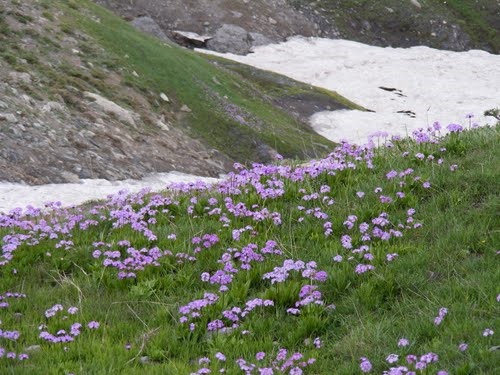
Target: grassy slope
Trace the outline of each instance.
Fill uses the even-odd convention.
[[[215,148],[238,160],[263,159],[256,153],[256,144],[265,143],[287,156],[292,157],[314,152],[311,142],[329,146],[330,142],[314,133],[306,124],[297,121],[262,98],[261,93],[251,89],[247,81],[238,76],[222,71],[197,54],[173,45],[166,47],[160,42],[142,34],[111,13],[85,0],[78,5],[102,20],[98,23],[93,22],[90,17],[77,18],[79,11],[70,12],[70,17],[74,17],[80,27],[91,35],[108,51],[115,55],[117,66],[136,71],[141,78],[128,77],[131,85],[136,85],[143,90],[152,90],[158,92],[165,92],[178,108],[185,103],[194,111],[179,125],[189,129],[194,136],[199,137]],[[227,96],[227,101],[237,105],[246,113],[255,118],[258,125],[254,128],[239,124],[226,113],[221,102],[216,99]]]
[[[194,192],[176,197],[178,204],[161,205],[157,213],[152,211],[144,218],[156,217],[158,223],[148,225],[159,238],[151,242],[128,226],[114,230],[106,209],[102,210],[103,218],[87,230],[71,230],[74,246],[68,250],[54,247],[58,240],[44,239],[35,247],[24,245],[15,250],[13,261],[0,269],[0,294],[6,291],[26,293],[27,299],[8,299],[10,306],[0,311],[3,330],[20,330],[21,337],[15,342],[0,338],[0,346],[20,353],[29,345],[40,344],[42,349],[23,362],[0,358],[1,374],[98,374],[111,373],[134,374],[186,374],[196,371],[198,357],[211,357],[213,374],[225,366],[229,374],[241,373],[233,362],[239,357],[256,364],[255,354],[260,351],[267,352],[267,364],[282,347],[318,360],[304,373],[317,374],[359,374],[359,358],[364,355],[372,361],[375,374],[391,367],[384,360],[391,353],[421,355],[430,351],[439,354],[439,363],[429,365],[430,374],[446,368],[450,374],[493,374],[498,368],[498,352],[488,350],[498,343],[500,277],[498,264],[499,224],[498,127],[471,131],[446,137],[439,145],[396,142],[395,147],[376,150],[372,170],[359,162],[356,169],[337,170],[335,175],[323,173],[298,183],[284,180],[284,195],[275,199],[262,199],[250,185],[246,194],[231,196],[235,201],[281,213],[282,225],[276,225],[269,219],[257,222],[248,217],[233,217],[221,203],[224,196],[213,193]],[[203,296],[204,291],[217,292],[217,286],[199,281],[202,272],[214,272],[222,266],[216,262],[228,248],[241,248],[251,242],[263,247],[267,240],[275,240],[284,255],[267,255],[265,263],[252,263],[252,270],[236,273],[229,290],[215,305],[204,310],[196,330],[190,333],[186,325],[178,324],[180,306]],[[117,250],[117,241],[127,239],[136,248],[159,246],[163,250],[194,255],[198,261],[179,263],[169,255],[160,259],[161,266],[139,271],[136,279],[118,280],[114,269],[102,267],[102,259],[92,259],[93,243],[103,240]],[[424,224],[420,229],[403,230],[403,237],[368,242],[376,269],[358,276],[353,270],[361,258],[341,246],[341,235],[351,234],[355,248],[360,245],[357,225],[363,221],[369,222],[383,212],[389,213],[390,228],[406,222],[408,208],[416,208],[415,221]],[[249,314],[240,328],[229,334],[211,334],[204,328],[207,322],[219,318],[223,309],[233,306],[244,306],[246,301],[256,297],[273,299],[275,307],[258,308]],[[273,285],[262,278],[263,274],[282,264],[284,259],[314,261],[329,275],[326,282],[309,282],[293,272],[287,282]],[[69,344],[49,344],[38,339],[38,326],[44,322],[52,334],[76,321],[85,324],[95,319],[102,324],[98,330],[82,329],[82,334]],[[329,311],[317,306],[304,307],[300,316],[287,315],[286,309],[295,305],[301,285],[317,284],[326,304],[334,303],[337,309]],[[325,238],[323,222],[296,209],[300,205],[325,212],[333,224],[333,234]],[[64,320],[63,313],[46,320],[43,312],[57,303],[79,307],[79,313]],[[215,232],[221,241],[195,255],[191,238]],[[223,227],[218,215],[208,215],[206,208],[210,195],[220,200],[209,209],[220,206],[231,220],[229,227]],[[414,168],[404,187],[384,176],[391,170],[401,171]],[[329,207],[323,200],[303,200],[300,190],[334,197],[335,203]],[[232,240],[232,230],[251,225],[256,233],[244,232],[240,241]],[[432,321],[442,306],[450,310],[440,326],[435,326]],[[354,230],[349,230],[342,224],[350,214],[359,217]],[[393,204],[382,203],[373,190],[382,186],[382,194],[394,198]],[[321,350],[303,342],[317,337],[323,341]],[[436,157],[434,161],[419,161],[414,155],[419,152]],[[138,197],[129,201],[137,213],[144,204]],[[398,348],[397,342],[403,336],[410,341],[410,347]],[[220,351],[227,356],[227,364],[217,361],[213,356]],[[15,228],[0,229],[0,234],[25,232]],[[465,341],[470,347],[463,354],[456,347]],[[485,328],[494,329],[494,336],[482,337]],[[337,253],[345,258],[340,264],[331,260]],[[386,254],[398,253],[394,261],[386,262]],[[320,185],[331,187],[331,193],[320,193]],[[404,199],[396,199],[397,190],[407,193]],[[357,191],[367,192],[363,200],[356,197]],[[430,181],[431,188],[423,188],[422,181]],[[176,241],[166,238],[171,233],[178,235]],[[449,169],[454,163],[459,167],[454,173]],[[249,335],[241,335],[241,329],[251,330]],[[186,212],[191,204],[194,211],[190,216]],[[441,166],[436,162],[439,157],[445,159]],[[190,203],[192,195],[197,197],[197,203]],[[409,151],[409,156],[401,157],[403,151]],[[145,355],[149,363],[140,363]]]
[[[8,14],[27,25],[37,20],[21,13],[11,12],[0,6],[0,55],[13,69],[32,73],[44,86],[22,87],[28,94],[38,100],[53,100],[56,95],[62,96],[68,105],[78,109],[81,95],[69,90],[68,86],[76,87],[80,91],[98,92],[121,105],[139,112],[146,121],[148,117],[140,103],[136,103],[125,94],[127,86],[139,93],[148,101],[154,111],[165,116],[166,120],[183,129],[193,137],[202,139],[205,143],[239,161],[269,160],[267,149],[272,148],[287,157],[300,158],[322,155],[333,143],[318,135],[306,124],[278,106],[262,87],[253,85],[249,77],[234,70],[222,69],[205,57],[191,51],[161,42],[136,30],[120,18],[87,0],[74,1],[45,0],[33,3],[33,7],[40,8],[45,18],[58,24],[59,30],[58,34],[30,29],[25,33],[10,30],[4,19]],[[282,96],[287,96],[286,90],[291,88],[306,95],[313,95],[342,107],[354,107],[354,104],[330,92],[320,91],[292,81],[283,89],[276,85],[274,77],[266,83]],[[68,38],[75,40],[75,47],[83,53],[79,55],[85,69],[80,69],[67,62],[71,59],[71,51],[60,50],[59,41]],[[35,39],[40,47],[40,54],[19,47],[19,40],[25,37]],[[104,81],[111,73],[117,73],[124,88],[120,90]],[[159,92],[165,92],[172,102],[168,105],[160,103]],[[185,113],[179,110],[185,103],[193,112]],[[26,60],[28,64],[19,64],[21,58]],[[244,68],[256,74],[257,70],[252,68]],[[51,61],[54,54],[58,57],[57,61]],[[238,119],[244,119],[247,124],[242,124]],[[147,123],[142,131],[148,132]]]

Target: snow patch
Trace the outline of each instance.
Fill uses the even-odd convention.
[[[468,125],[465,115],[472,112],[475,116],[473,120],[480,125],[493,124],[493,119],[482,116],[485,110],[500,106],[500,99],[498,85],[500,81],[500,56],[477,50],[462,52],[444,51],[422,46],[406,48],[375,47],[352,41],[316,38],[294,37],[283,43],[254,48],[254,53],[244,56],[229,54],[220,54],[204,50],[199,51],[214,54],[259,68],[283,74],[297,80],[335,91],[358,104],[375,112],[349,111],[327,111],[314,114],[310,120],[312,127],[320,134],[333,141],[347,140],[351,142],[365,143],[369,135],[375,131],[383,131],[403,136],[411,133],[415,129],[432,125],[434,121],[440,121],[443,126],[453,123]]]
[[[151,188],[152,191],[158,191],[166,189],[168,185],[172,183],[183,182],[188,183],[198,181],[203,181],[207,183],[215,183],[220,180],[215,178],[202,177],[176,172],[170,172],[168,173],[160,173],[151,175],[141,180],[134,180],[110,181],[102,179],[83,179],[78,183],[52,184],[33,186],[11,183],[0,183],[0,213],[4,212],[6,213],[12,209],[19,207],[25,208],[28,204],[34,207],[43,207],[45,203],[60,201],[63,206],[78,205],[91,200],[103,199],[122,190],[126,190],[132,193],[137,192],[144,188]]]

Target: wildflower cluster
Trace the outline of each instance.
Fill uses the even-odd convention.
[[[70,326],[69,330],[62,329],[58,329],[56,333],[54,334],[47,331],[48,327],[46,324],[41,324],[38,328],[40,332],[39,334],[39,338],[47,342],[54,343],[67,343],[72,342],[81,334],[82,324],[78,322],[73,322]],[[44,314],[47,321],[51,320],[57,315],[63,314],[62,318],[59,320],[67,320],[69,316],[65,314],[74,315],[78,313],[79,309],[73,305],[66,310],[61,304],[56,304],[46,310]],[[92,321],[87,324],[87,328],[93,330],[99,328],[100,322]]]
[[[84,295],[94,293],[71,283],[75,280],[93,281],[95,289],[124,297],[117,301],[110,301],[106,311],[111,316],[123,303],[132,320],[141,324],[123,335],[113,332],[112,319],[106,319],[106,330],[120,337],[120,349],[127,364],[145,356],[144,365],[163,366],[163,359],[183,351],[182,358],[197,375],[210,373],[285,374],[320,373],[323,350],[344,320],[340,315],[365,304],[371,307],[405,298],[406,287],[398,269],[415,247],[405,239],[428,237],[422,203],[441,187],[440,177],[459,167],[448,162],[448,148],[441,145],[441,126],[435,123],[431,128],[415,130],[413,147],[408,147],[409,142],[380,133],[372,136],[370,144],[359,146],[342,142],[327,157],[300,165],[237,165],[225,180],[212,186],[203,183],[173,184],[165,194],[145,190],[132,194],[123,191],[90,208],[63,208],[59,203],[50,204],[42,210],[31,207],[14,210],[0,217],[1,242],[0,271],[21,286],[16,270],[29,262],[42,262],[43,267],[53,267],[56,282],[74,285],[80,299],[77,306],[62,305],[51,299],[45,311],[38,311],[33,338],[52,350],[86,344],[93,330],[102,330],[99,317],[86,318],[82,311],[95,311],[94,301]],[[442,351],[414,344],[410,331],[399,339],[394,353],[387,353],[374,364],[365,356],[351,364],[366,374],[375,370],[389,374],[413,374],[425,371],[436,371]],[[20,347],[25,331],[13,329],[10,317],[0,331],[0,357],[27,359]],[[9,309],[13,300],[26,297],[20,293],[4,293],[0,298],[0,312]],[[471,340],[465,335],[456,342],[458,356],[469,356]],[[434,319],[434,331],[441,332],[449,309],[442,307]],[[495,327],[484,325],[477,334],[483,342],[489,341]],[[396,160],[379,168],[379,155],[390,151]],[[450,127],[454,137],[466,130]],[[140,331],[154,326],[161,326],[146,333]],[[345,294],[349,294],[349,307],[345,306]],[[139,354],[129,349],[139,347]]]
[[[19,339],[21,335],[18,330],[12,330],[4,329],[0,328],[0,366],[3,358],[7,359],[23,361],[29,358],[29,355],[26,353],[18,353],[14,351],[9,350],[5,347],[2,346],[2,343],[6,341],[15,342]],[[0,309],[8,309],[10,306],[9,299],[22,299],[26,298],[26,295],[22,293],[18,293],[6,292],[0,296]],[[0,325],[3,323],[0,319]]]

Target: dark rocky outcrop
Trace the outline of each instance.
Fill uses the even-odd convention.
[[[246,53],[254,46],[280,41],[294,35],[313,36],[350,39],[373,45],[400,47],[422,45],[458,51],[474,48],[500,53],[500,10],[497,0],[465,1],[463,5],[447,4],[437,0],[422,1],[414,0],[382,0],[370,2],[347,0],[318,0],[314,1],[296,0],[175,0],[168,1],[150,0],[94,0],[129,20],[141,15],[147,15],[155,20],[168,36],[175,30],[182,30],[215,37],[207,46],[222,52]],[[240,29],[235,27],[243,28],[250,36]]]

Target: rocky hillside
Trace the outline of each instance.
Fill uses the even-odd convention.
[[[494,0],[380,0],[376,1],[358,0],[320,0],[314,1],[288,0],[294,7],[316,21],[320,26],[324,37],[340,37],[374,45],[400,47],[407,47],[417,45],[425,45],[436,48],[459,51],[473,49],[481,49],[500,54],[500,0]]]
[[[482,49],[500,54],[500,0],[376,0],[233,0],[173,0],[169,1],[149,0],[95,0],[99,3],[111,9],[128,20],[140,22],[146,17],[154,19],[168,36],[181,42],[185,42],[182,31],[194,32],[200,35],[208,48],[222,52],[246,53],[254,46],[271,41],[278,41],[293,35],[316,36],[351,39],[374,45],[401,47],[416,45],[427,45],[436,48],[454,50]]]
[[[316,89],[282,77],[218,59],[201,56],[170,42],[157,31],[162,40],[141,33],[125,21],[90,1],[34,0],[23,1],[3,0],[0,7],[0,180],[33,184],[74,181],[80,178],[105,178],[110,180],[141,177],[150,172],[178,171],[213,176],[228,171],[234,162],[269,161],[278,152],[286,157],[303,158],[320,155],[331,147],[331,142],[314,133],[304,120],[313,111],[328,108],[345,108],[355,106],[334,93]]]

